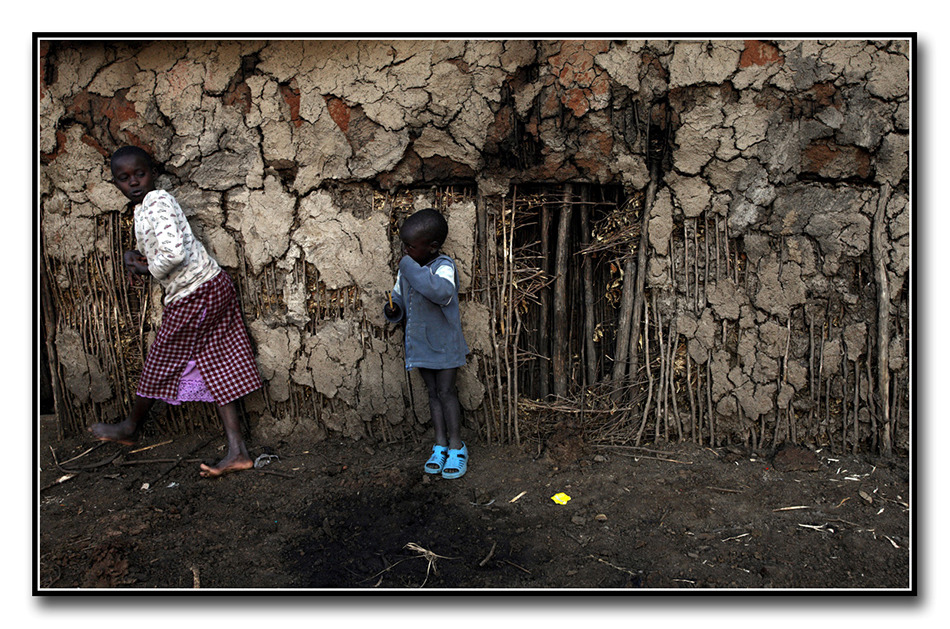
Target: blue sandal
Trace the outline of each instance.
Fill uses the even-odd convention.
[[[437,474],[441,473],[447,458],[447,446],[434,445],[432,449],[433,452],[425,464],[424,469],[427,474]]]
[[[447,452],[447,457],[443,465],[442,477],[448,479],[454,479],[459,478],[465,474],[467,470],[468,451],[467,446],[463,443],[461,449],[449,449]]]

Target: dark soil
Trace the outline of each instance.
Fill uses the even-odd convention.
[[[472,464],[466,476],[454,482],[422,473],[427,444],[303,443],[248,443],[252,456],[277,455],[259,469],[207,480],[198,475],[198,462],[220,459],[224,439],[218,433],[177,437],[148,436],[134,447],[95,443],[83,438],[56,441],[54,417],[40,421],[38,593],[74,588],[207,589],[456,589],[614,588],[671,589],[911,589],[909,469],[905,458],[882,459],[798,448],[756,453],[737,447],[712,449],[691,444],[649,444],[644,448],[595,448],[576,440],[547,444],[543,451],[469,443]],[[572,498],[563,506],[551,499],[561,491]],[[60,483],[67,470],[82,470]]]

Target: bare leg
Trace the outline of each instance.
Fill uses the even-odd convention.
[[[88,428],[95,438],[102,441],[111,441],[126,445],[133,445],[137,440],[139,431],[155,400],[137,396],[135,402],[128,417],[121,422],[115,424],[95,423]]]
[[[225,457],[214,466],[200,464],[200,475],[206,477],[216,477],[231,472],[249,469],[253,467],[253,463],[246,449],[241,433],[237,412],[237,402],[232,402],[218,407],[218,414],[222,422],[228,443],[228,451]]]
[[[460,408],[456,388],[457,368],[440,370],[420,369],[420,373],[427,387],[429,398],[431,418],[435,432],[436,443],[454,449],[459,449],[462,445],[460,426]]]

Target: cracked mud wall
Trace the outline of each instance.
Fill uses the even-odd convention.
[[[121,144],[141,144],[163,167],[160,184],[176,194],[199,236],[238,285],[266,388],[245,400],[253,428],[281,438],[297,431],[326,436],[400,438],[427,430],[424,388],[402,364],[401,331],[385,324],[379,311],[399,256],[395,228],[414,209],[434,205],[450,222],[449,253],[461,263],[463,323],[474,355],[459,380],[467,427],[487,439],[511,438],[498,416],[517,389],[500,367],[513,350],[494,297],[500,274],[487,257],[512,254],[493,249],[520,185],[616,186],[627,199],[642,199],[656,172],[655,197],[644,212],[645,260],[638,327],[630,332],[642,354],[631,380],[654,393],[649,409],[640,398],[630,418],[634,434],[761,445],[786,440],[854,447],[907,446],[909,361],[911,41],[883,41],[460,41],[42,41],[39,59],[40,187],[44,320],[57,404],[65,433],[124,410],[142,357],[160,316],[160,294],[125,287],[118,252],[133,245],[124,200],[109,182],[107,156]],[[180,430],[214,417],[173,411],[168,422]],[[621,262],[642,248],[636,243],[608,252]],[[601,323],[612,341],[619,319],[609,310]],[[642,351],[665,341],[669,360]],[[646,378],[666,373],[665,390]],[[624,361],[609,350],[604,361]]]

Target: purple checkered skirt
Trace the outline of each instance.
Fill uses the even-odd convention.
[[[243,321],[237,295],[231,278],[223,270],[189,295],[166,306],[156,339],[148,351],[136,393],[142,397],[161,399],[174,403],[195,398],[191,395],[182,396],[182,376],[186,374],[185,391],[192,386],[193,375],[188,363],[193,361],[205,386],[219,406],[227,404],[263,386]]]

